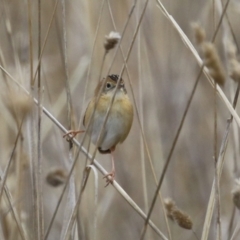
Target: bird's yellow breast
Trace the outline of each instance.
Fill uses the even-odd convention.
[[[108,119],[105,128],[105,133],[103,141],[107,142],[112,137],[112,146],[115,146],[116,144],[125,140],[131,128],[133,120],[133,107],[127,95],[119,90],[116,95],[108,117]],[[95,128],[101,128],[100,124],[102,125],[104,121],[106,114],[111,102],[112,94],[102,94],[99,99],[98,103],[96,103],[96,98],[92,99],[89,104],[86,110],[84,121],[84,126],[88,125],[90,118],[95,108],[96,108],[93,119],[93,131],[101,131]]]

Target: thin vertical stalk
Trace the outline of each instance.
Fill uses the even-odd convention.
[[[217,144],[217,119],[218,119],[217,112],[217,84],[218,83],[214,82],[214,157],[215,177],[215,188],[216,208],[216,212],[217,210],[216,216],[217,220],[216,218],[216,240],[221,240],[221,220],[220,203],[220,199],[219,178],[217,170]],[[213,0],[213,29],[217,28],[216,27],[216,0]]]
[[[21,134],[21,132],[24,116],[20,124],[16,139],[15,140],[15,141],[12,152],[11,153],[10,158],[6,167],[6,170],[5,168],[4,174],[1,180],[0,195],[0,204],[1,202],[2,196],[5,184],[7,179],[8,173],[11,163],[13,159],[14,154],[16,149],[18,140]]]
[[[67,116],[68,128],[72,130],[72,126],[76,127],[75,126],[73,115],[73,107],[72,100],[69,83],[68,63],[67,52],[67,45],[66,24],[66,5],[65,0],[61,0],[62,10],[62,23],[63,41],[63,45],[62,43],[63,49],[64,66],[65,78],[65,87],[67,102]],[[65,231],[65,228],[67,224],[67,220],[73,208],[76,203],[75,188],[74,175],[72,174],[69,181],[69,186],[68,190],[67,203],[65,208],[64,215],[63,225],[61,233],[61,239],[63,239],[63,235]],[[72,150],[73,152],[72,144],[73,143],[69,142],[69,149],[68,156],[67,169],[70,170],[73,161],[73,157]]]
[[[30,79],[29,84],[30,82],[30,87],[33,87],[33,50],[32,33],[32,12],[31,14],[32,8],[32,0],[28,0],[28,24],[29,40],[29,57],[30,73]]]
[[[219,182],[219,178],[217,170],[217,131],[217,94],[216,81],[214,84],[214,156],[215,174],[215,193],[216,203],[217,219],[217,231],[216,238],[217,240],[221,240],[221,218],[220,205],[220,201]]]
[[[7,185],[5,185],[4,190],[4,191],[6,195],[7,201],[10,207],[11,211],[12,214],[15,221],[16,222],[20,237],[22,240],[26,240],[28,239],[27,235],[24,231],[24,227],[20,224],[22,223],[20,217],[17,212],[13,205],[12,199],[9,189],[8,190]]]
[[[91,53],[90,61],[87,73],[87,78],[86,83],[84,89],[83,99],[83,103],[81,107],[82,110],[83,108],[84,101],[86,97],[87,88],[90,77],[90,75],[92,68],[93,56],[96,44],[97,37],[99,32],[100,25],[103,14],[104,5],[106,1],[107,0],[102,0],[98,21],[94,38],[93,45]],[[80,117],[80,123],[79,121],[78,129],[80,129],[80,127],[83,115],[83,110]]]
[[[38,95],[38,103],[39,101],[37,112],[38,119],[37,120],[37,163],[35,164],[36,178],[36,193],[35,197],[36,205],[37,229],[37,239],[42,240],[44,235],[43,216],[43,204],[42,183],[42,146],[41,139],[42,117],[42,105],[41,107],[42,101],[41,70],[41,58],[40,60],[41,54],[41,26],[41,0],[38,0],[38,57],[39,61],[38,72],[38,79],[37,83]]]
[[[56,0],[55,3],[52,15],[50,21],[50,23],[49,23],[46,35],[43,41],[42,47],[36,68],[36,70],[33,77],[32,82],[34,84],[36,78],[38,73],[39,66],[41,62],[42,57],[44,52],[47,40],[49,35],[50,29],[52,25],[53,20],[57,9],[58,4],[60,0]]]
[[[139,122],[143,123],[142,124],[142,129],[144,133],[144,128],[143,101],[143,86],[142,80],[143,82],[142,75],[142,63],[141,48],[142,50],[141,41],[141,28],[139,28],[139,31],[137,39],[137,44],[138,64],[138,74],[139,82],[138,80],[139,86],[139,102],[140,100],[139,109],[139,113],[140,117]],[[142,181],[143,194],[144,204],[144,210],[146,213],[149,207],[148,198],[147,187],[146,170],[145,161],[144,154],[145,156],[144,146],[144,142],[142,137],[140,137],[140,157],[141,161]],[[137,13],[137,17],[138,17],[140,10],[140,6],[138,5]],[[141,136],[141,131],[140,134]],[[149,240],[149,235],[148,238]]]
[[[156,201],[158,193],[160,189],[165,175],[172,156],[174,150],[179,136],[184,122],[191,104],[192,100],[196,90],[202,73],[203,67],[200,70],[195,82],[189,98],[187,102],[187,105],[185,109],[179,126],[172,145],[168,156],[163,168],[158,185],[153,198],[150,208],[148,212],[147,218],[145,221],[145,222],[141,235],[140,239],[142,240],[144,239],[148,223]]]
[[[210,196],[209,202],[207,208],[206,216],[205,218],[203,230],[201,238],[201,240],[207,240],[208,238],[209,231],[215,202],[215,183],[216,179],[214,179]],[[224,135],[222,140],[220,149],[217,162],[217,168],[219,179],[221,175],[224,162],[224,158],[226,149],[228,143],[229,133],[233,118],[232,114],[229,120],[228,118],[227,124]],[[233,107],[235,110],[238,99],[240,87],[240,83],[238,83],[238,86],[235,95],[233,103]]]

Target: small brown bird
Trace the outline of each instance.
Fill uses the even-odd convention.
[[[124,82],[122,78],[120,80],[118,75],[109,75],[105,83],[105,79],[101,80],[95,90],[94,96],[89,103],[84,116],[83,124],[85,127],[88,126],[91,116],[94,113],[88,132],[91,138],[92,143],[96,145],[101,130],[103,125],[106,114],[111,102],[112,97],[116,88],[118,81],[120,81],[108,118],[99,143],[97,147],[100,153],[105,154],[110,153],[112,161],[112,171],[105,176],[108,186],[108,184],[113,182],[115,175],[115,170],[113,152],[117,144],[121,143],[125,140],[128,135],[132,125],[133,119],[133,107],[128,97]],[[67,135],[71,133],[73,137],[81,131],[70,131]],[[101,88],[102,90],[99,99],[97,103],[97,97]],[[103,83],[105,85],[102,87]]]

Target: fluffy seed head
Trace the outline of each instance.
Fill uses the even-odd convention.
[[[63,169],[57,168],[59,169],[54,169],[50,171],[49,172],[46,177],[46,180],[48,184],[54,187],[56,187],[61,185],[66,181],[67,175],[64,169]]]
[[[195,40],[198,45],[200,45],[204,42],[206,38],[206,34],[204,29],[199,25],[201,24],[196,23],[192,23],[192,25],[191,25],[194,32],[194,34]]]
[[[192,229],[193,224],[191,219],[189,215],[188,215],[178,208],[173,200],[169,198],[168,198],[164,200],[165,210],[166,208],[167,215],[171,220],[175,222],[181,227],[185,229]]]
[[[105,36],[106,39],[104,43],[104,47],[107,52],[112,49],[114,48],[121,38],[120,34],[117,32],[111,31],[113,32],[108,33],[110,34]]]
[[[191,219],[189,215],[188,215],[179,209],[177,208],[175,209],[173,209],[172,214],[174,221],[178,223],[177,224],[181,227],[185,229],[189,229],[188,230],[192,229],[193,224]]]
[[[202,50],[204,57],[204,62],[206,66],[209,70],[209,73],[216,83],[220,85],[223,85],[225,81],[225,78],[224,69],[218,54],[216,49],[214,45],[212,43],[208,42],[204,42],[202,45]]]
[[[176,207],[175,203],[171,198],[168,198],[164,199],[164,204],[167,214],[168,217],[172,220],[174,220],[172,214],[173,209]]]

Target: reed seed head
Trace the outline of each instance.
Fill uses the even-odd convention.
[[[192,229],[193,223],[189,215],[188,215],[178,208],[173,200],[169,198],[168,198],[164,200],[165,210],[166,208],[167,215],[171,220],[175,222],[181,227],[188,230]]]
[[[60,186],[61,185],[65,183],[67,176],[67,175],[64,169],[58,168],[59,169],[54,169],[50,171],[49,172],[46,177],[46,182],[50,185],[54,187]]]
[[[114,48],[121,38],[120,34],[117,32],[112,31],[112,32],[109,33],[109,35],[106,35],[105,38],[106,39],[104,43],[104,47],[106,51],[107,52],[112,49]]]
[[[206,38],[206,34],[204,29],[201,27],[199,23],[192,23],[191,25],[194,32],[194,34],[195,40],[198,45],[200,45],[204,42]]]
[[[202,45],[202,50],[204,57],[204,62],[206,66],[209,70],[209,73],[216,83],[220,85],[223,85],[225,81],[225,78],[224,69],[214,44],[213,44],[209,42],[204,42]]]
[[[225,80],[225,73],[222,63],[215,47],[213,43],[209,42],[206,41],[206,34],[204,29],[197,23],[192,23],[192,27],[194,31],[196,43],[201,46],[201,48],[203,55],[205,66],[208,68],[210,76],[212,77],[217,84],[222,85],[224,84]]]
[[[189,215],[188,215],[179,209],[177,208],[175,209],[173,209],[172,214],[174,221],[181,227],[185,229],[189,229],[188,230],[192,229],[193,224],[191,219]]]

